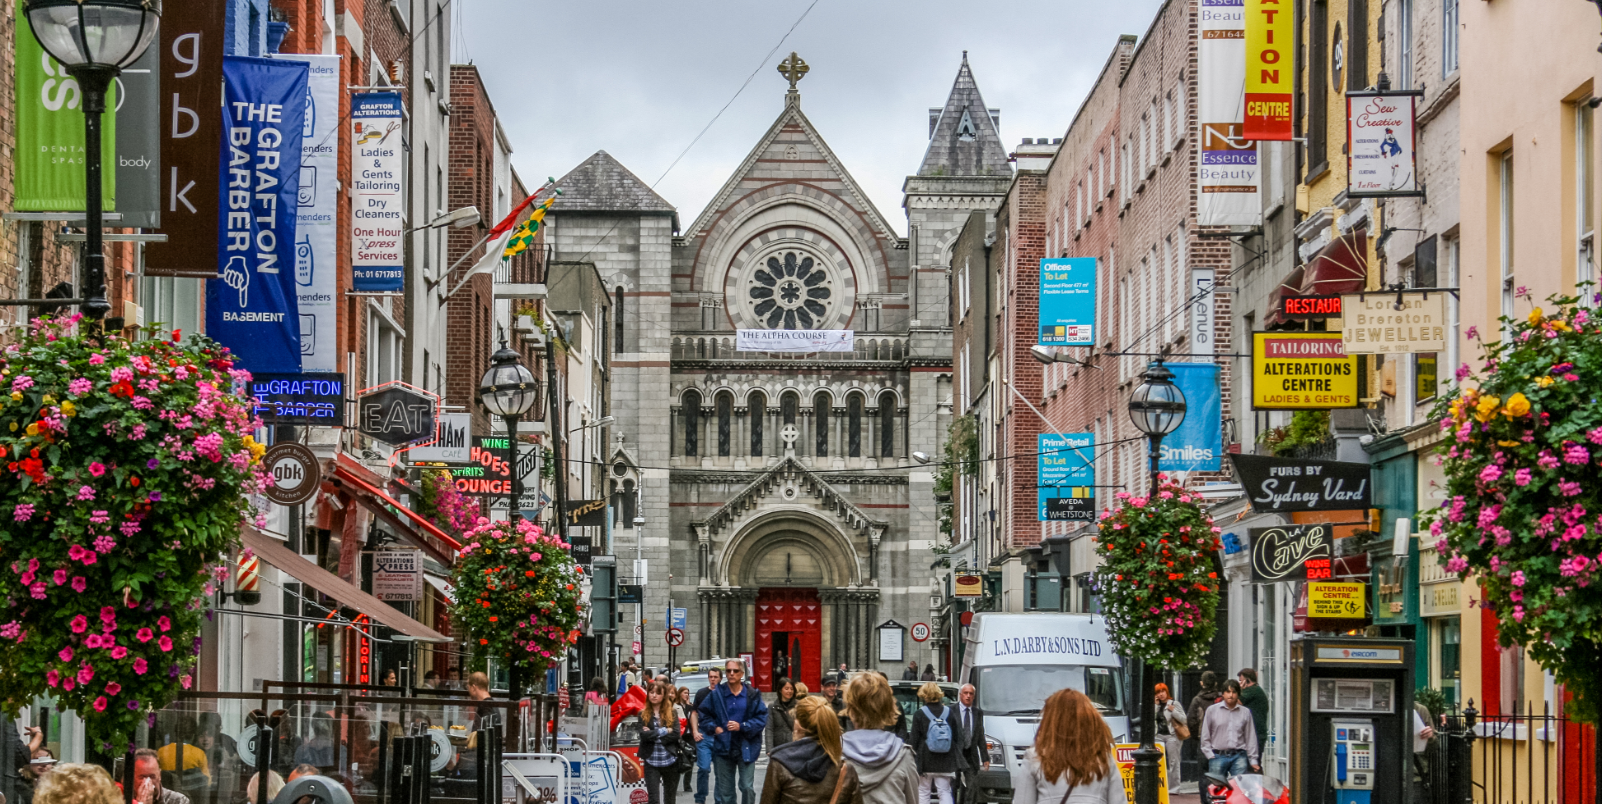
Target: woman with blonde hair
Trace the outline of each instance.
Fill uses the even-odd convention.
[[[124,799],[105,770],[98,766],[86,764],[59,764],[38,781],[33,800],[37,804],[119,804]]]
[[[844,709],[854,729],[843,736],[843,757],[856,771],[865,804],[921,804],[918,797],[919,776],[913,750],[892,730],[902,714],[886,678],[878,673],[863,673],[851,680],[844,693]]]
[[[673,687],[665,681],[655,681],[647,689],[647,707],[638,716],[640,723],[640,741],[637,754],[645,766],[645,781],[649,804],[674,804],[677,790],[678,772],[676,768],[682,731],[674,702],[675,694]]]
[[[795,719],[791,740],[772,752],[760,804],[864,804],[856,771],[842,760],[842,734],[839,722],[828,701],[811,696],[799,699],[793,710]]]
[[[268,771],[267,801],[271,802],[275,799],[286,784],[283,778],[276,772]],[[249,781],[245,792],[249,804],[258,804],[257,799],[259,787],[259,774],[252,774]]]
[[[1124,804],[1127,799],[1115,758],[1112,735],[1102,717],[1086,695],[1073,689],[1063,689],[1050,696],[1045,704],[1033,747],[1027,751],[1023,762],[1013,775],[1014,804]]]
[[[968,738],[952,707],[945,706],[942,689],[934,681],[927,681],[918,690],[917,695],[922,704],[913,716],[909,742],[913,747],[920,777],[919,803],[928,802],[932,786],[936,791],[940,804],[953,804],[953,785],[957,771],[962,767],[961,746],[967,744]],[[944,742],[939,736],[943,726],[947,734]]]

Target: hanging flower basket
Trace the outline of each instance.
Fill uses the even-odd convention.
[[[1116,495],[1120,507],[1105,514],[1099,525],[1096,548],[1104,561],[1093,577],[1114,647],[1120,654],[1168,670],[1181,670],[1203,663],[1216,630],[1215,616],[1219,597],[1219,581],[1212,556],[1220,547],[1219,530],[1198,504],[1201,498],[1161,477],[1157,498],[1134,497],[1124,491]]]
[[[465,543],[453,568],[455,602],[451,609],[454,622],[464,627],[480,655],[499,657],[509,664],[519,664],[541,672],[561,660],[567,645],[578,641],[582,574],[569,553],[569,544],[522,519],[515,530],[508,522],[491,522],[483,518],[462,536]]]
[[[166,705],[192,682],[191,668],[200,649],[201,608],[244,521],[255,515],[245,495],[258,492],[270,482],[259,463],[264,448],[250,435],[258,425],[248,398],[235,389],[249,374],[235,369],[227,350],[204,338],[135,340],[110,335],[90,340],[78,332],[76,316],[62,321],[36,320],[21,341],[0,351],[0,604],[0,698],[11,712],[37,695],[49,695],[84,718],[89,738],[106,750],[120,750],[147,714]]]
[[[458,490],[449,471],[443,470],[426,470],[423,474],[420,486],[419,512],[449,534],[459,536],[476,526],[479,517],[480,507],[478,500],[463,494]]]
[[[1501,318],[1508,339],[1482,343],[1483,361],[1478,375],[1465,364],[1455,372],[1458,383],[1475,382],[1475,387],[1446,394],[1436,413],[1448,437],[1439,449],[1445,477],[1445,499],[1440,508],[1423,513],[1446,570],[1480,583],[1482,606],[1496,612],[1500,645],[1519,645],[1573,694],[1570,711],[1585,722],[1598,723],[1600,702],[1600,571],[1601,419],[1601,331],[1598,311],[1578,307],[1575,298],[1549,299],[1551,315],[1535,307],[1525,319]]]

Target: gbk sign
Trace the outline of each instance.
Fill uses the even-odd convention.
[[[429,438],[435,434],[438,399],[435,395],[401,382],[393,382],[362,391],[357,398],[357,424],[359,432],[391,445],[403,445]]]

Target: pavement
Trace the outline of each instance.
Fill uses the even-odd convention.
[[[1198,793],[1196,784],[1188,782],[1182,786],[1190,792],[1169,795],[1169,804],[1201,804],[1201,799]],[[754,790],[761,799],[766,770],[769,762],[769,758],[766,752],[757,760],[754,772]],[[682,788],[676,799],[676,804],[694,804],[694,793],[685,793]],[[694,772],[693,770],[692,786],[693,792],[695,787]],[[708,804],[713,804],[713,798],[710,792]],[[739,795],[736,804],[740,804]]]

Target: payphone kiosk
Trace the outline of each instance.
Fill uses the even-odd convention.
[[[1353,637],[1308,637],[1291,642],[1291,771],[1289,780],[1294,800],[1311,804],[1380,804],[1406,801],[1412,773],[1413,728],[1413,643],[1407,640]]]

